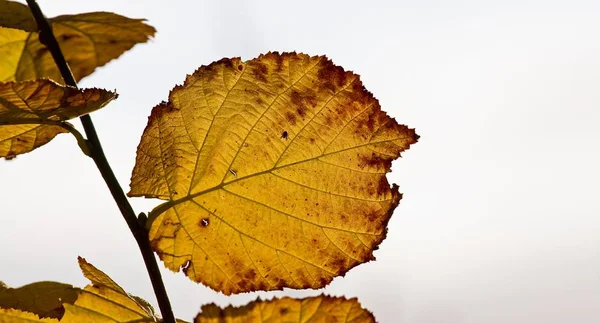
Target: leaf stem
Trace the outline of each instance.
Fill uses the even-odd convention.
[[[108,162],[104,153],[93,123],[90,115],[85,115],[80,118],[86,134],[90,154],[106,183],[116,203],[131,231],[138,245],[145,263],[164,322],[169,323],[175,323],[175,319],[173,313],[159,269],[159,268],[148,238],[148,232],[144,227],[139,225],[134,211],[116,178]],[[43,14],[36,0],[27,0],[30,9],[38,25],[40,41],[47,47],[59,69],[66,84],[74,87],[78,87],[76,81],[70,69],[53,33],[50,24]]]
[[[89,157],[92,157],[89,143],[82,135],[79,131],[70,124],[66,122],[62,122],[58,125],[68,131],[75,137],[80,148],[85,155]]]

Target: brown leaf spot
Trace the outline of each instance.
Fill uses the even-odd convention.
[[[330,60],[324,62],[321,68],[318,72],[318,79],[322,82],[322,86],[330,90],[334,91],[339,88],[343,86],[347,81],[348,77],[353,73],[349,72],[345,72],[342,67],[334,65]]]
[[[237,284],[239,287],[241,291],[247,291],[251,290],[251,286],[249,281],[245,280],[240,280],[242,281],[237,282]]]
[[[284,60],[284,55],[277,53],[279,52],[275,52],[272,54],[275,54],[276,67],[276,71],[279,73],[283,70]]]
[[[296,110],[299,116],[303,119],[306,114],[306,107],[302,105],[298,106]]]
[[[281,307],[279,311],[282,316],[288,313],[289,311],[290,310],[286,307]]]
[[[264,281],[260,281],[257,285],[258,286],[257,290],[263,290],[261,291],[269,290],[269,286],[267,286],[267,285]]]
[[[374,210],[372,210],[368,212],[367,211],[366,216],[367,220],[372,223],[377,223],[377,229],[379,230],[381,225],[381,221],[379,221],[379,219],[381,216],[378,211]]]
[[[257,275],[255,270],[253,269],[251,269],[244,274],[244,278],[249,280],[253,280],[255,279]]]
[[[319,280],[319,286],[325,286],[327,285],[329,281],[324,277],[321,277]]]
[[[267,65],[263,63],[258,61],[255,61],[252,70],[252,72],[256,78],[257,79],[262,82],[267,82],[267,78],[268,70]]]
[[[233,67],[233,63],[232,59],[226,58],[224,58],[220,60],[215,63],[222,64],[228,69],[232,69]]]
[[[361,155],[358,156],[359,160],[359,162],[358,166],[361,168],[370,167],[374,168],[378,168],[383,165],[385,170],[388,171],[391,169],[391,160],[385,157],[381,157],[381,156],[375,153],[373,153],[369,156]]]
[[[238,65],[238,70],[241,71],[243,70],[243,65],[239,64],[241,65]]]
[[[390,189],[390,187],[385,176],[381,176],[378,182],[377,189],[377,195],[380,196],[386,194]]]
[[[375,128],[376,119],[376,115],[374,113],[370,113],[366,122],[366,125],[369,130],[369,132],[373,132],[373,131]]]
[[[342,257],[336,259],[331,263],[331,267],[337,272],[340,273],[345,271],[346,263],[346,259],[345,259]]]
[[[301,93],[295,90],[292,91],[291,96],[291,101],[294,105],[299,106],[307,104],[313,107],[317,105],[318,101],[316,95],[314,91],[308,88],[305,92]]]
[[[286,112],[285,116],[287,121],[292,125],[295,125],[296,123],[296,116],[293,114],[289,112]]]
[[[283,279],[279,278],[276,284],[276,289],[282,289],[287,286],[286,281]]]
[[[56,39],[60,42],[64,42],[76,37],[76,35],[63,34],[63,35],[58,36],[58,39]]]
[[[223,66],[227,69],[233,68],[233,63],[232,59],[226,58],[222,59],[214,62],[208,65],[200,67],[194,74],[199,74],[199,77],[205,76],[210,82],[219,75],[219,66]]]

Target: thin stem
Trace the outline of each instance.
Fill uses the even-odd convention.
[[[127,198],[117,180],[106,158],[91,118],[88,114],[79,118],[83,125],[87,138],[90,154],[106,183],[112,195],[132,233],[138,245],[145,263],[164,322],[171,323],[175,323],[175,319],[173,313],[159,269],[155,256],[149,242],[147,230],[138,224],[138,220]],[[59,69],[66,84],[74,87],[78,87],[76,81],[53,34],[50,24],[43,14],[39,6],[35,0],[27,0],[30,9],[37,23],[40,34],[40,41],[47,47]]]
[[[70,124],[66,122],[62,122],[58,125],[68,131],[75,137],[80,148],[85,155],[89,157],[92,157],[91,153],[90,148],[89,142],[83,137],[79,131]]]

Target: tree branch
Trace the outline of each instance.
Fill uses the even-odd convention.
[[[112,195],[132,233],[138,245],[145,263],[164,322],[171,323],[175,323],[175,319],[157,263],[149,242],[147,230],[138,224],[138,220],[127,198],[117,180],[106,158],[91,118],[88,114],[79,118],[83,125],[89,145],[90,154],[106,183]],[[27,0],[30,9],[38,25],[40,41],[47,47],[59,69],[66,84],[70,86],[77,87],[77,83],[55,38],[50,25],[48,21],[43,14],[39,6],[35,0]]]

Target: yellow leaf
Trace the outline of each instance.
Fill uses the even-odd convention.
[[[136,44],[145,42],[156,33],[154,28],[144,23],[142,19],[133,19],[107,12],[94,12],[74,15],[62,15],[49,20],[52,26],[53,32],[70,67],[77,81],[90,74],[97,68],[118,57]],[[0,81],[21,81],[47,77],[62,83],[62,77],[50,53],[38,38],[37,28],[32,29],[31,20],[16,18],[26,15],[22,9],[23,5],[19,6],[10,1],[4,1],[5,8],[0,11],[0,45],[0,53],[3,57],[0,63]],[[16,29],[23,29],[30,32],[21,31]]]
[[[79,256],[78,260],[83,273],[86,278],[90,279],[93,285],[88,285],[84,290],[80,292],[76,302],[73,305],[65,304],[65,315],[59,322],[127,322],[136,320],[136,322],[154,322],[158,320],[154,315],[154,310],[146,301],[140,302],[134,297],[126,293],[123,289],[104,273]]]
[[[201,312],[195,319],[194,323],[247,323],[280,322],[297,323],[310,322],[325,322],[329,323],[340,322],[364,323],[375,322],[373,315],[367,310],[363,309],[356,298],[348,299],[341,297],[332,297],[322,295],[301,299],[294,299],[287,297],[265,301],[259,299],[241,307],[235,307],[229,306],[223,310],[214,304],[204,305]]]
[[[101,108],[118,96],[113,92],[94,88],[80,90],[70,87],[66,87],[47,79],[40,79],[35,81],[17,82],[0,82],[0,157],[10,158],[30,151],[52,140],[57,134],[67,132],[62,125],[63,121],[87,114]]]
[[[20,30],[0,27],[0,57],[2,58],[0,61],[0,80],[6,81],[15,79],[15,73],[18,69],[25,45],[30,33]]]
[[[0,126],[0,158],[3,157],[8,160],[20,155],[31,151],[49,142],[58,134],[69,132],[61,126],[51,125],[44,125],[24,124],[22,125],[5,125]]]
[[[58,320],[51,318],[41,318],[37,315],[33,313],[10,308],[5,309],[0,307],[0,323],[27,323],[31,322],[54,323],[59,322]]]
[[[323,56],[315,57],[293,53],[270,53],[246,62],[238,58],[224,59],[199,69],[171,91],[168,102],[163,102],[153,109],[138,147],[136,164],[132,174],[130,196],[155,197],[169,201],[152,210],[149,219],[151,244],[167,267],[175,272],[182,269],[188,277],[226,294],[284,288],[321,288],[356,265],[374,259],[372,253],[385,237],[387,223],[401,196],[396,186],[390,187],[386,178],[392,161],[419,138],[413,130],[401,125],[381,111],[378,101],[363,86],[357,75],[345,71]]]
[[[82,289],[75,288],[69,285],[52,282],[43,282],[31,284],[17,289],[0,289],[0,323],[13,322],[17,323],[26,322],[70,322],[74,323],[83,322],[158,322],[159,320],[151,306],[141,298],[130,295],[104,273],[79,256],[79,263],[85,277],[91,280],[92,284]],[[56,319],[48,319],[43,317],[51,317]],[[49,313],[54,315],[45,315]]]

